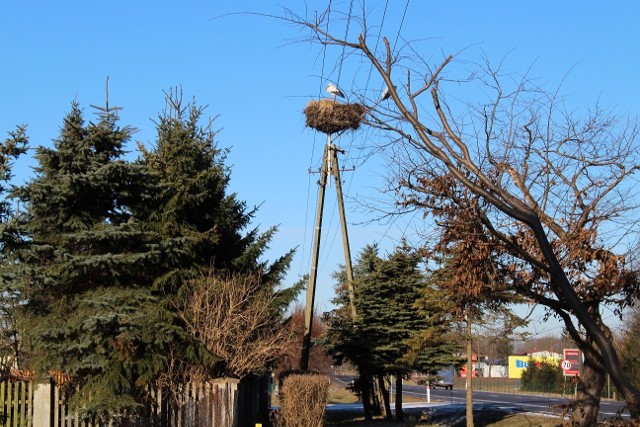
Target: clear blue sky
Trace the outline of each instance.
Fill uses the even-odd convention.
[[[281,226],[269,254],[272,259],[289,248],[299,247],[289,278],[291,282],[309,271],[311,244],[317,191],[316,178],[307,171],[318,169],[325,138],[304,127],[303,108],[308,101],[322,95],[327,79],[337,82],[346,93],[365,87],[373,91],[382,87],[375,73],[369,80],[367,67],[348,56],[341,61],[341,50],[298,41],[305,33],[298,27],[276,19],[247,14],[226,15],[237,12],[283,15],[283,5],[302,16],[326,9],[327,1],[284,0],[279,2],[257,1],[78,1],[0,1],[0,131],[4,135],[18,124],[27,124],[32,146],[49,145],[58,135],[61,120],[75,98],[91,116],[90,104],[104,105],[106,80],[108,75],[110,104],[123,107],[121,124],[139,128],[134,140],[151,145],[155,138],[152,120],[163,107],[163,91],[182,85],[184,97],[208,106],[207,115],[217,116],[220,146],[233,148],[228,162],[233,166],[231,189],[251,205],[261,204],[255,223],[263,230],[272,225]],[[640,3],[629,1],[496,1],[366,0],[369,24],[399,47],[412,40],[426,57],[436,60],[444,55],[460,53],[461,60],[478,61],[483,53],[492,61],[501,61],[507,55],[508,68],[522,73],[532,66],[531,74],[555,88],[569,72],[562,89],[576,108],[599,101],[604,106],[622,113],[638,114],[640,89],[637,77]],[[354,200],[359,197],[379,199],[385,171],[379,161],[359,162],[355,135],[343,137],[337,144],[350,150],[342,160],[344,166],[358,165],[355,171],[343,174],[353,256],[367,243],[376,242],[388,250],[405,232],[411,240],[417,216],[390,223],[365,223],[372,217]],[[333,290],[330,275],[343,260],[333,185],[328,190],[318,288],[318,306],[327,309]],[[350,0],[333,1],[329,30],[343,36]],[[29,164],[20,164],[18,180],[30,176]],[[354,0],[353,14],[362,9],[362,1]],[[355,37],[360,28],[353,24],[348,37]],[[540,323],[534,331],[545,332],[545,326]]]

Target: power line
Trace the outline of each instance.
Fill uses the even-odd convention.
[[[396,47],[399,36],[404,23],[404,22],[407,12],[409,5],[410,0],[407,0],[401,21],[396,37],[392,51],[393,52],[394,52]]]
[[[344,40],[346,41],[348,36],[352,14],[353,0],[350,1],[350,2],[348,15],[345,32]],[[340,86],[340,82],[342,69],[344,60],[346,45],[342,45],[342,50],[338,72],[338,76],[337,80],[338,86]]]
[[[324,240],[330,244],[322,246],[321,253],[321,257],[324,261],[320,264],[325,267],[328,261],[327,253],[331,253],[337,236],[337,230],[335,230],[332,238]],[[389,1],[386,0],[376,41],[374,52],[377,52],[385,23],[387,14]],[[338,64],[338,71],[336,83],[340,84],[341,80],[341,76],[344,68],[344,62],[346,54],[346,47],[343,44]],[[343,40],[347,40],[349,34],[353,11],[353,0],[350,0],[349,7]],[[407,0],[395,39],[394,44],[394,51],[399,38],[407,13],[409,4],[409,0]],[[311,178],[309,181],[307,207],[305,222],[305,239],[303,247],[306,247],[306,236],[308,228],[309,214],[309,205],[311,182]],[[320,91],[324,89],[326,58],[327,46],[325,45],[323,51],[323,56],[321,82]],[[370,65],[364,93],[367,93],[370,83],[374,65]],[[347,183],[347,190],[344,195],[348,198],[354,179],[352,174]],[[327,13],[327,20],[326,31],[329,32],[330,14],[333,3],[330,1]],[[335,217],[335,209],[332,209],[332,213],[328,223],[328,230],[333,229],[333,221]],[[353,143],[350,138],[347,150],[350,152],[353,148]],[[389,224],[387,231],[383,234],[389,237],[388,234],[393,224]],[[314,135],[314,149],[315,145],[316,135]]]
[[[333,222],[336,213],[335,208],[331,210],[331,215],[327,228],[329,230],[334,230],[332,239],[325,238],[326,241],[330,242],[327,248],[327,245],[321,246],[320,258],[323,258],[322,267],[325,267],[328,261],[327,253],[331,253],[337,236],[338,230],[333,228]],[[338,74],[336,82],[340,87],[341,76],[345,55],[346,46],[343,45],[342,48],[338,68]],[[353,8],[353,0],[350,0],[349,8],[345,30],[345,34],[343,40],[347,40],[349,32]],[[327,33],[328,31],[328,25],[327,27]],[[326,45],[325,50],[326,52]]]
[[[384,25],[388,8],[388,0],[386,0],[379,29],[379,30],[374,49],[374,54],[377,50]],[[371,64],[369,68],[367,79],[365,86],[364,93],[367,93],[373,69],[373,64]],[[348,184],[346,195],[350,193],[351,186],[353,181],[353,176],[352,174]],[[348,153],[352,153],[353,145],[352,140],[350,140],[349,145],[346,150]],[[351,5],[349,15],[351,17]],[[343,45],[343,53],[345,47]],[[366,13],[366,11],[363,12]]]
[[[380,38],[384,24],[388,7],[388,0],[385,3],[385,5],[379,31],[374,49],[374,54],[377,52],[379,44]],[[373,64],[371,64],[368,75],[367,80],[367,82],[365,86],[365,93],[367,92],[370,80],[373,70]]]
[[[312,174],[308,173],[308,179],[307,194],[304,229],[303,235],[302,254],[300,261],[300,268],[299,275],[303,275],[303,271],[309,271],[310,265],[310,259],[305,268],[305,259],[304,255],[306,252],[306,247],[309,218],[309,203],[311,195],[312,178]],[[318,91],[318,99],[322,97],[324,82],[324,77],[326,61],[327,46],[326,43],[323,47],[321,75]],[[317,137],[317,132],[314,132],[311,154],[310,157],[308,170],[312,169]],[[328,33],[331,15],[331,2],[329,2],[326,13],[326,29]]]

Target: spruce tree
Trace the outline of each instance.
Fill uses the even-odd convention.
[[[371,351],[375,358],[380,378],[384,375],[393,375],[396,380],[396,418],[402,421],[402,378],[407,376],[413,370],[432,372],[453,362],[455,347],[445,341],[444,323],[439,316],[427,316],[417,310],[416,304],[425,286],[425,275],[420,269],[421,258],[404,240],[394,251],[385,258],[378,259],[372,274],[363,277],[359,287],[359,312],[362,316],[361,333],[368,337],[372,345]],[[390,408],[385,400],[387,417],[391,416]],[[379,380],[382,392],[384,383]],[[389,396],[386,392],[383,397]]]
[[[11,267],[14,261],[14,252],[20,240],[15,230],[10,226],[16,214],[13,204],[7,198],[13,176],[14,161],[26,152],[28,141],[25,126],[18,126],[0,145],[0,283],[0,361],[0,374],[7,375],[12,366],[22,367],[23,360],[23,343],[18,330],[18,321],[19,309],[23,301],[20,294],[14,286],[15,278],[12,274]]]
[[[38,163],[35,177],[17,190],[16,194],[25,207],[25,212],[17,221],[24,241],[15,265],[25,301],[25,329],[31,348],[31,366],[41,377],[56,372],[68,375],[71,381],[79,385],[78,400],[89,413],[112,411],[123,413],[137,408],[140,389],[162,368],[166,350],[181,332],[173,323],[171,312],[159,306],[144,273],[159,255],[132,215],[129,206],[144,195],[137,192],[148,178],[145,169],[122,160],[124,145],[130,138],[133,129],[117,126],[117,109],[98,109],[98,121],[86,123],[78,103],[73,103],[52,148],[39,147],[36,152]]]
[[[96,122],[86,122],[81,108],[74,102],[52,147],[37,147],[35,177],[14,192],[24,208],[24,212],[6,226],[15,231],[14,261],[10,269],[11,286],[20,290],[25,318],[24,331],[30,344],[30,367],[43,377],[55,372],[64,373],[77,388],[73,398],[87,414],[100,415],[138,413],[149,396],[147,387],[167,372],[169,364],[176,360],[206,368],[215,366],[217,361],[187,330],[178,313],[181,294],[189,291],[186,285],[208,275],[210,267],[219,272],[260,274],[264,286],[279,290],[273,304],[274,322],[282,320],[286,309],[301,287],[301,283],[287,289],[279,288],[293,253],[289,252],[271,263],[261,260],[276,228],[261,232],[249,227],[255,212],[228,190],[231,170],[225,165],[226,151],[217,148],[210,126],[199,126],[202,110],[191,103],[185,110],[175,98],[168,97],[168,108],[157,121],[158,137],[154,150],[143,150],[139,162],[124,161],[124,145],[130,140],[133,129],[118,126],[117,108],[99,108]]]
[[[166,107],[157,120],[157,136],[151,150],[140,145],[142,155],[138,163],[150,173],[152,180],[146,184],[153,189],[149,198],[136,206],[136,215],[152,238],[160,254],[152,272],[153,291],[163,296],[163,304],[172,309],[182,309],[181,305],[197,287],[211,283],[210,276],[241,275],[259,276],[263,287],[267,287],[276,294],[273,303],[273,320],[268,327],[272,327],[282,321],[288,308],[303,287],[304,282],[300,281],[289,288],[282,288],[282,281],[291,261],[294,251],[289,251],[271,263],[262,259],[277,229],[273,227],[264,232],[250,226],[257,208],[251,208],[234,193],[229,192],[231,172],[226,163],[228,151],[218,147],[212,119],[202,123],[204,109],[193,101],[183,105],[180,93],[169,93],[166,98]],[[226,361],[214,359],[219,356],[214,354],[207,358],[195,358],[179,351],[174,353],[187,367],[196,365],[215,374]],[[199,343],[191,344],[196,350]],[[256,295],[264,290],[257,289]]]
[[[274,286],[280,283],[293,255],[292,250],[270,264],[261,259],[276,231],[275,226],[262,233],[256,228],[249,228],[257,209],[251,208],[234,193],[229,193],[230,169],[225,163],[228,151],[217,146],[212,120],[201,126],[204,108],[191,102],[184,106],[180,94],[169,93],[166,99],[167,107],[159,116],[157,122],[157,136],[153,149],[147,149],[140,144],[142,155],[140,162],[153,176],[153,196],[146,202],[139,204],[136,214],[155,237],[161,257],[157,266],[155,288],[166,295],[178,294],[189,278],[205,274],[212,268],[220,272],[243,272],[252,273],[260,269],[264,280]]]
[[[420,268],[420,257],[404,242],[385,258],[381,258],[375,245],[366,246],[358,257],[354,271],[355,281],[357,318],[352,322],[348,316],[346,295],[340,287],[336,302],[343,305],[332,313],[328,336],[331,343],[331,352],[338,360],[347,359],[356,366],[361,377],[359,385],[364,404],[369,380],[377,378],[379,388],[384,388],[383,376],[393,375],[401,379],[414,369],[432,373],[453,362],[454,346],[444,341],[445,325],[438,313],[432,311],[429,316],[416,305],[426,285],[426,280]],[[385,402],[387,417],[391,414],[387,400]],[[397,409],[401,407],[401,393],[397,393],[400,399]],[[401,409],[397,414],[402,419]],[[386,393],[380,393],[383,399]]]

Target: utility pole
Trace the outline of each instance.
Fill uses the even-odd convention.
[[[338,164],[337,152],[339,151],[344,154],[344,150],[338,150],[334,145],[330,150],[330,155],[332,156],[332,160],[331,164],[333,168],[333,172],[332,173],[335,179],[337,200],[343,241],[343,247],[345,259],[345,266],[349,299],[351,311],[352,319],[355,319],[356,315],[355,300],[355,293],[353,281],[353,273],[351,259],[347,225],[346,220],[346,216],[344,207],[339,165]]]
[[[319,188],[313,244],[310,276],[306,296],[305,328],[300,366],[300,370],[307,371],[311,346],[311,339],[315,293],[316,287],[318,262],[326,185],[328,184],[329,175],[333,175],[336,183],[336,189],[343,242],[348,289],[352,318],[356,317],[355,300],[355,294],[353,282],[353,276],[348,235],[341,183],[337,152],[341,151],[331,142],[331,134],[328,134],[318,184]]]

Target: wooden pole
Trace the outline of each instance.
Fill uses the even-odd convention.
[[[348,293],[352,318],[354,321],[356,317],[355,296],[354,282],[348,234],[341,182],[337,153],[338,149],[333,145],[330,149],[330,155],[332,159],[332,173],[335,179],[336,185],[337,200],[343,241],[343,245],[345,260],[345,265]]]
[[[315,294],[317,279],[317,270],[319,254],[323,212],[326,187],[330,173],[335,177],[337,198],[342,233],[347,283],[352,319],[356,318],[355,293],[353,281],[353,273],[343,197],[337,153],[338,149],[331,143],[331,135],[328,134],[322,162],[320,179],[318,182],[319,188],[312,253],[311,268],[306,296],[305,327],[300,365],[301,371],[307,371],[311,346],[311,340]]]
[[[305,327],[300,365],[301,371],[307,371],[311,346],[311,335],[313,319],[314,302],[317,276],[317,269],[319,253],[323,211],[326,185],[329,171],[328,169],[329,149],[331,142],[331,138],[328,134],[328,141],[325,147],[321,169],[321,176],[318,182],[319,190],[317,205],[311,264],[311,270],[306,295]]]

